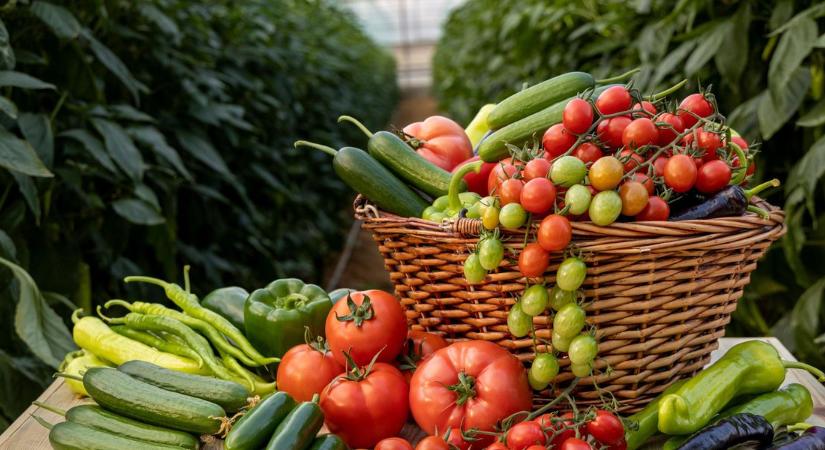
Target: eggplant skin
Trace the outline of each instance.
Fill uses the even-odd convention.
[[[749,201],[744,191],[739,185],[727,187],[703,202],[692,206],[670,217],[671,221],[706,219],[721,217],[742,216],[746,211]]]
[[[726,450],[738,444],[749,442],[756,442],[759,449],[764,449],[769,447],[773,441],[774,433],[773,427],[764,417],[748,413],[741,413],[719,421],[697,432],[681,445],[678,450]]]
[[[808,428],[799,438],[779,446],[773,447],[769,450],[825,450],[825,428],[816,426]]]

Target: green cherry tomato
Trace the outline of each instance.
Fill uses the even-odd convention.
[[[606,226],[614,223],[621,213],[622,209],[622,202],[619,194],[615,191],[601,191],[594,196],[589,206],[589,215],[592,222],[601,226]]]
[[[559,267],[556,276],[557,286],[562,289],[569,291],[576,291],[582,284],[586,276],[586,264],[580,259],[575,257],[571,257],[564,260]]]
[[[567,337],[571,340],[581,332],[585,324],[585,310],[575,303],[571,303],[561,308],[555,315],[553,323],[553,332],[558,334],[563,337]]]
[[[510,203],[503,206],[499,213],[499,220],[502,226],[506,228],[515,229],[520,228],[526,222],[527,216],[526,212],[522,206],[518,203]]]
[[[553,162],[551,172],[551,179],[554,184],[565,187],[570,187],[583,181],[587,170],[584,162],[573,156],[568,156],[559,157]]]
[[[549,304],[553,310],[558,311],[567,304],[575,302],[577,298],[576,291],[566,291],[556,286],[552,288],[552,289],[549,295]]]
[[[465,278],[469,284],[476,284],[481,282],[485,279],[487,272],[482,266],[478,254],[474,253],[469,255],[465,261],[463,268]]]
[[[547,384],[553,381],[559,372],[559,364],[557,359],[552,353],[540,353],[536,355],[530,369],[530,372],[537,381]]]
[[[572,339],[568,351],[569,357],[572,364],[584,364],[592,362],[595,358],[598,352],[598,344],[594,338],[588,334],[580,334]]]
[[[516,337],[524,337],[530,332],[532,321],[532,317],[523,312],[520,303],[516,302],[510,309],[507,319],[508,328],[511,334]]]
[[[531,388],[536,391],[541,391],[545,389],[549,384],[549,382],[544,382],[538,379],[532,368],[528,372],[528,381]]]
[[[579,364],[572,363],[570,367],[572,372],[575,376],[580,378],[590,376],[592,372],[592,363],[588,362],[589,363]]]
[[[553,330],[552,335],[552,345],[555,350],[562,352],[568,351],[570,344],[572,340],[572,337],[566,337],[561,335],[555,330]]]
[[[492,205],[484,208],[481,217],[483,227],[488,230],[492,230],[499,226],[499,222],[500,210],[496,205]]]
[[[564,201],[565,205],[569,206],[568,212],[573,215],[579,215],[585,213],[588,209],[590,205],[592,196],[590,191],[586,186],[579,184],[575,184],[569,188],[565,194]]]
[[[521,298],[521,307],[524,313],[530,316],[536,316],[544,312],[547,306],[549,300],[549,296],[546,288],[541,285],[533,285],[525,290]]]
[[[493,270],[497,268],[503,259],[504,249],[503,245],[498,238],[489,237],[482,240],[478,245],[479,249],[478,253],[481,266],[486,270]]]

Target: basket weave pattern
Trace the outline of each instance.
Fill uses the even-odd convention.
[[[768,221],[755,215],[679,222],[616,223],[604,228],[588,222],[573,222],[573,243],[589,266],[583,287],[588,324],[595,326],[599,349],[593,376],[580,381],[574,396],[582,404],[598,402],[606,389],[620,402],[622,411],[636,411],[677,379],[693,375],[708,362],[757,263],[771,244],[785,233],[784,212],[760,200],[757,204],[770,212]],[[506,320],[509,308],[524,291],[526,281],[516,266],[526,230],[504,230],[505,258],[498,270],[489,274],[482,284],[468,285],[463,277],[463,262],[478,242],[479,220],[461,219],[441,224],[415,218],[404,218],[379,210],[360,196],[355,199],[355,215],[373,235],[412,329],[434,332],[451,341],[470,339],[492,341],[506,348],[523,360],[531,360],[535,354],[533,338],[514,338],[508,331]],[[552,315],[544,315],[533,318],[540,351],[548,351],[552,328]],[[562,252],[554,253],[544,280],[552,288]],[[566,358],[560,360],[562,368],[555,390],[573,378]],[[549,390],[535,396],[537,405],[554,397]],[[542,281],[530,278],[530,285]]]

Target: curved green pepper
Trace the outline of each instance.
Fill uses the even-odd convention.
[[[244,329],[244,304],[249,295],[245,289],[235,286],[231,286],[214,290],[205,296],[201,302],[202,306],[219,314],[228,320],[239,329]]]
[[[658,416],[658,411],[659,403],[663,397],[677,391],[687,380],[679,380],[670,385],[662,394],[646,405],[644,409],[627,418],[627,422],[635,425],[626,427],[625,438],[628,450],[634,450],[640,447],[651,437],[657,432]]]
[[[274,281],[265,288],[254,291],[245,302],[244,313],[244,321],[247,339],[260,351],[267,356],[281,357],[292,347],[304,342],[305,328],[309,327],[311,336],[323,336],[326,317],[332,307],[332,301],[323,289],[313,284],[306,284],[301,280],[289,278]]]
[[[444,219],[457,217],[463,208],[472,209],[473,205],[479,202],[481,198],[476,192],[464,192],[460,193],[462,186],[464,176],[472,172],[478,173],[483,163],[482,161],[475,161],[466,164],[458,168],[452,175],[449,188],[449,193],[434,200],[432,205],[428,206],[421,215],[423,219],[439,222]],[[478,216],[470,218],[479,218],[478,207],[473,214]],[[472,216],[468,213],[468,217]]]

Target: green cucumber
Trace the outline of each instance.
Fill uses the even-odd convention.
[[[295,407],[296,403],[290,395],[284,392],[276,392],[264,399],[250,410],[245,413],[229,432],[224,443],[225,450],[254,450],[263,447],[279,424],[289,413]]]
[[[114,368],[89,368],[83,376],[83,385],[89,394],[101,407],[119,414],[147,423],[200,434],[214,434],[221,429],[222,420],[226,415],[222,407],[212,402],[166,390],[136,379]]]
[[[251,394],[247,388],[235,382],[218,379],[213,377],[184,373],[168,369],[144,361],[132,360],[119,366],[118,370],[136,379],[160,388],[170,391],[209,401],[219,405],[227,411],[236,411],[246,405]]]
[[[53,425],[49,433],[49,442],[55,450],[180,450],[181,447],[137,440],[110,433],[70,421],[66,421]]]
[[[591,74],[581,72],[569,72],[544,81],[514,94],[497,104],[487,117],[487,125],[494,130],[501,128],[531,115],[541,110],[594,87],[595,81]]]
[[[386,131],[379,131],[370,138],[368,144],[368,153],[401,178],[422,191],[434,197],[447,194],[451,177],[450,173],[430,162],[420,155],[396,135]]]
[[[309,450],[348,450],[348,447],[340,437],[334,434],[323,434],[316,437],[311,446]]]
[[[315,401],[310,402],[303,402],[293,409],[282,422],[278,425],[265,449],[267,450],[305,450],[309,448],[324,422],[324,417],[320,407]],[[317,400],[317,394],[313,400]]]

